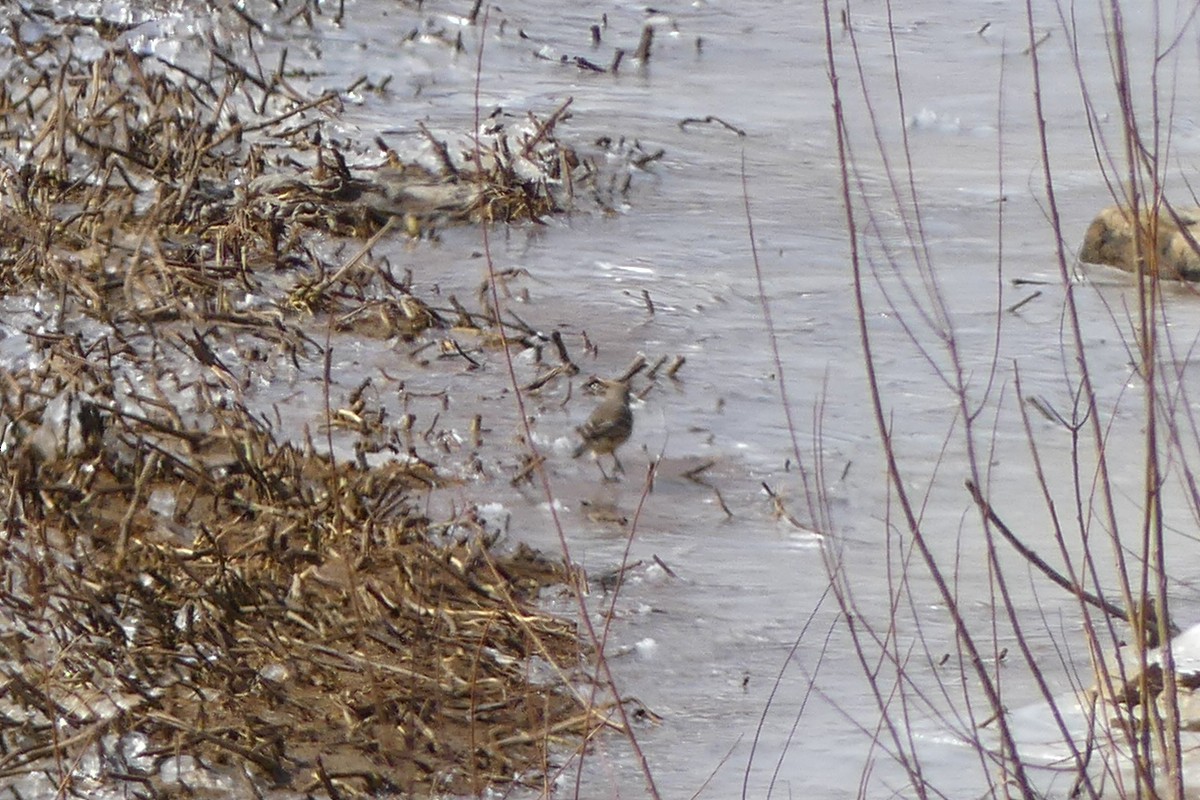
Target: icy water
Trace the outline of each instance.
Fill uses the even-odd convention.
[[[627,546],[634,566],[614,605],[609,647],[622,690],[660,718],[637,729],[658,790],[669,798],[908,796],[907,777],[873,741],[881,714],[828,587],[828,556],[842,556],[860,616],[885,630],[899,572],[895,514],[870,404],[856,314],[821,11],[817,3],[730,2],[584,5],[515,1],[487,11],[487,25],[465,23],[469,3],[426,2],[421,13],[388,1],[348,2],[342,28],[321,19],[308,40],[275,42],[318,65],[330,87],[392,78],[386,93],[364,93],[328,130],[369,150],[376,135],[398,148],[426,148],[417,121],[465,147],[475,111],[476,60],[482,50],[478,106],[546,117],[570,96],[573,117],[557,134],[587,150],[599,136],[624,137],[665,155],[633,176],[627,205],[614,215],[587,208],[541,225],[491,230],[488,243],[497,269],[525,272],[509,283],[511,308],[538,330],[561,330],[587,373],[614,376],[637,355],[687,357],[676,385],[663,384],[636,407],[636,433],[622,453],[626,480],[607,485],[587,459],[571,461],[572,433],[589,406],[557,389],[527,400],[571,555],[595,578],[620,566]],[[1058,553],[1032,466],[1015,389],[1069,415],[1075,370],[1038,146],[1025,11],[1009,1],[899,3],[892,20],[876,2],[854,5],[853,41],[834,11],[833,36],[854,162],[856,224],[868,275],[868,316],[878,375],[906,486],[969,621],[985,639],[995,603],[981,524],[965,488],[967,448],[943,333],[951,330],[971,400],[989,497],[1009,525],[1047,557]],[[1073,248],[1110,194],[1093,149],[1093,134],[1120,148],[1119,110],[1109,77],[1108,32],[1095,3],[1037,4],[1034,14],[1055,189],[1066,240]],[[1132,284],[1120,274],[1090,269],[1074,288],[1113,461],[1121,520],[1135,523],[1141,474],[1142,390],[1132,371],[1127,317],[1137,301]],[[521,432],[502,356],[487,361],[485,479],[430,499],[444,507],[482,503],[516,540],[556,553],[560,543],[541,487],[510,488]],[[962,686],[976,681],[958,662],[949,619],[923,568],[913,563],[896,633],[916,688],[961,711]],[[462,400],[414,407],[418,427],[440,412],[439,426],[463,435],[481,396],[479,377],[414,367],[406,350],[341,342],[334,350],[334,390],[390,379]],[[1084,665],[1077,606],[1009,551],[1000,552],[1027,636],[1051,689],[1067,692],[1071,665]],[[485,275],[480,229],[443,230],[439,244],[385,241],[374,252],[413,274],[420,291],[473,297]],[[918,709],[913,732],[928,784],[949,797],[978,796],[987,784],[978,757],[959,744],[946,721]],[[580,797],[643,796],[640,772],[623,739],[596,743],[584,762]],[[1033,410],[1030,423],[1057,499],[1071,508],[1070,436]],[[923,273],[895,202],[879,146],[902,181],[906,134],[930,267]],[[1200,322],[1200,302],[1180,288],[1168,293],[1169,317],[1185,385],[1193,381],[1188,354]],[[1187,169],[1200,151],[1196,106],[1184,91],[1169,112],[1172,160]],[[657,29],[649,64],[625,60],[618,75],[591,73],[559,58],[581,56],[606,67],[618,45],[631,53],[647,20]],[[1200,565],[1181,548],[1174,570],[1178,615],[1197,611]],[[828,519],[810,515],[781,398],[782,381],[808,479],[822,478]],[[1155,44],[1152,14],[1125,20],[1137,74],[1144,79]],[[1033,706],[1040,697],[1024,669],[1004,680],[1008,707]],[[773,359],[747,224],[746,198],[783,370]],[[1184,49],[1163,60],[1164,75],[1195,75],[1195,52]],[[926,319],[931,279],[950,314],[945,322]],[[613,600],[595,580],[589,607],[600,621]],[[294,386],[278,390],[298,419],[311,418]],[[766,483],[803,527],[774,515]],[[650,460],[661,459],[653,490],[639,503]],[[1080,71],[1097,112],[1091,127],[1081,101]],[[685,478],[686,470],[710,461],[705,486]],[[679,124],[712,115],[745,132],[744,138],[717,123]],[[896,103],[894,63],[901,68],[904,114]],[[594,358],[582,357],[582,332],[601,348]],[[1000,628],[994,650],[1013,647],[1012,633]],[[590,26],[603,24],[601,45],[592,47]],[[444,45],[462,33],[464,53]],[[560,791],[574,793],[574,766]],[[168,34],[148,44],[169,49]]]

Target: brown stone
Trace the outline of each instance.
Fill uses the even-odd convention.
[[[1153,220],[1149,210],[1143,209],[1140,214],[1141,222],[1135,227],[1133,213],[1126,207],[1110,206],[1099,213],[1088,228],[1079,256],[1082,262],[1108,265],[1130,272],[1138,272],[1138,249],[1134,246],[1139,234],[1144,242],[1150,242],[1152,235],[1152,228],[1156,228],[1154,249],[1142,248],[1146,272],[1170,279],[1200,280],[1200,208],[1175,209],[1174,216],[1165,208],[1159,210],[1157,220]]]

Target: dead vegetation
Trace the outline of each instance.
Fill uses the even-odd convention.
[[[343,102],[336,91],[309,98],[291,86],[283,61],[267,70],[256,55],[209,42],[200,57],[174,64],[115,43],[124,29],[95,20],[38,16],[42,36],[13,35],[0,96],[0,286],[34,348],[0,384],[0,494],[5,532],[0,544],[0,783],[40,776],[64,796],[124,783],[149,798],[204,787],[251,796],[271,787],[336,796],[389,791],[475,793],[492,783],[539,782],[550,769],[552,747],[576,742],[608,718],[568,688],[579,681],[582,649],[573,625],[533,606],[540,589],[571,577],[532,552],[494,552],[496,534],[469,508],[450,520],[430,520],[422,510],[429,489],[459,480],[411,430],[412,420],[392,420],[361,391],[331,399],[326,361],[324,420],[303,434],[247,399],[253,387],[290,372],[321,370],[331,332],[421,342],[453,357],[472,358],[456,340],[436,336],[450,326],[475,332],[482,346],[505,337],[532,347],[553,344],[567,366],[566,348],[519,323],[500,323],[493,309],[436,308],[413,291],[413,281],[359,255],[335,265],[316,242],[334,237],[435,236],[438,227],[461,222],[533,220],[563,210],[585,189],[599,200],[628,186],[600,184],[595,166],[555,138],[568,104],[518,134],[495,114],[477,161],[437,140],[440,166],[405,162],[382,141],[373,162],[322,135],[322,121]],[[96,57],[81,58],[78,37],[107,43]],[[353,459],[335,459],[334,434],[352,443]]]
[[[436,525],[416,509],[416,491],[439,479],[436,470],[419,461],[360,470],[279,442],[239,410],[218,410],[180,428],[150,408],[124,412],[69,389],[45,404],[43,387],[68,383],[61,374],[15,375],[4,408],[12,430],[43,419],[4,459],[7,493],[3,643],[4,723],[0,777],[71,763],[93,747],[112,752],[113,779],[129,775],[158,790],[163,762],[185,757],[193,767],[235,764],[261,782],[308,792],[325,780],[358,791],[478,791],[489,783],[534,776],[556,737],[582,733],[589,718],[549,666],[542,681],[530,681],[529,660],[573,668],[580,662],[574,625],[530,607],[540,588],[563,579],[562,569],[524,550],[501,557],[489,552],[493,536],[472,514]],[[54,440],[48,416],[67,413],[67,442]]]

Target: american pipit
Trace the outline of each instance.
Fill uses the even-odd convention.
[[[604,400],[595,409],[584,424],[577,429],[582,440],[573,453],[573,458],[577,458],[590,449],[597,457],[597,463],[606,480],[611,480],[598,459],[600,455],[608,454],[613,457],[615,469],[623,473],[624,469],[615,452],[618,447],[630,438],[634,422],[630,404],[630,385],[623,381],[603,381],[607,388]]]

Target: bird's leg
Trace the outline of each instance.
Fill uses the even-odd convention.
[[[625,475],[625,471],[615,451],[611,454],[613,458],[615,470]]]
[[[615,477],[610,476],[603,468],[602,462],[599,457],[595,457],[595,462],[602,475],[605,482],[611,482],[615,481]]]
[[[619,461],[615,461],[615,465],[614,470],[611,474],[605,473],[601,465],[601,471],[604,476],[605,482],[614,483],[621,481],[617,476],[617,468],[621,468]],[[596,462],[599,466],[601,463],[601,458],[597,456]],[[622,467],[619,472],[624,472]]]

